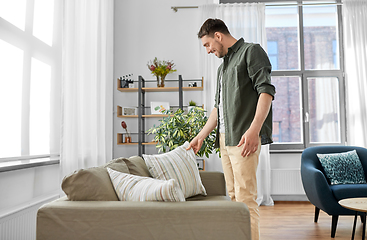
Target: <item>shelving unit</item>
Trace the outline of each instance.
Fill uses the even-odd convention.
[[[168,81],[178,82],[178,87],[155,87],[151,88],[145,87],[147,82],[152,82],[157,80],[146,80],[141,76],[138,77],[138,88],[122,88],[119,79],[117,82],[117,87],[118,91],[123,92],[138,92],[138,115],[122,115],[122,107],[118,105],[117,108],[117,117],[122,118],[138,118],[138,142],[124,143],[122,133],[117,133],[117,145],[138,145],[138,152],[140,156],[145,152],[145,145],[155,145],[157,142],[145,142],[145,118],[161,118],[166,117],[169,115],[161,114],[145,114],[146,105],[145,104],[145,93],[150,92],[179,92],[179,108],[183,110],[183,91],[203,91],[203,79],[197,79],[183,80],[181,75],[179,75],[177,80],[165,80]],[[195,87],[183,87],[183,81],[201,82],[201,86]]]

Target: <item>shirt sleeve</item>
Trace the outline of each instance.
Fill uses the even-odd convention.
[[[254,44],[248,49],[248,53],[246,56],[247,65],[249,76],[252,82],[253,87],[259,95],[262,93],[266,93],[274,97],[275,95],[275,87],[271,83],[271,64],[268,57],[266,53],[263,49],[259,44]]]

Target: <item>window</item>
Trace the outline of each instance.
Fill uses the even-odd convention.
[[[272,70],[278,70],[278,43],[275,41],[267,41],[268,54],[270,61],[272,65]]]
[[[0,1],[0,78],[0,107],[2,114],[0,121],[0,143],[1,147],[0,156],[0,162],[34,156],[49,156],[58,153],[59,138],[57,131],[57,121],[53,121],[52,116],[60,102],[58,99],[59,95],[55,91],[59,86],[60,78],[59,78],[61,54],[60,40],[60,11],[55,11],[58,7],[59,1],[47,0],[19,0],[15,1]]]
[[[345,140],[345,119],[343,61],[340,44],[341,7],[334,1],[288,1],[282,3],[273,3],[266,5],[266,30],[268,45],[267,53],[273,66],[272,81],[276,88],[277,93],[273,105],[273,134],[274,144],[271,145],[271,149],[303,149],[312,145],[333,144],[343,144]]]

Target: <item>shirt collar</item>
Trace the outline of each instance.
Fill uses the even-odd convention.
[[[228,51],[227,55],[231,54],[233,52],[237,52],[239,48],[243,45],[244,41],[243,37],[242,39],[241,37],[236,43],[229,48],[228,47]]]

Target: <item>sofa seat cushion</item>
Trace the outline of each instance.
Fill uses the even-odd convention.
[[[331,189],[337,201],[339,201],[343,199],[350,198],[363,197],[367,197],[367,184],[341,184],[339,185],[334,185],[330,186]]]
[[[223,201],[197,201],[175,202],[140,202],[128,201],[124,202],[118,201],[66,201],[62,199],[47,204],[43,206],[38,210],[37,217],[37,240],[66,240],[115,239],[154,239],[169,240],[206,239],[215,240],[232,239],[251,240],[250,215],[247,207],[243,202]]]
[[[187,200],[185,201],[230,201],[230,198],[228,196],[220,195],[205,196],[203,195],[195,195],[197,196],[193,196],[185,199]]]

